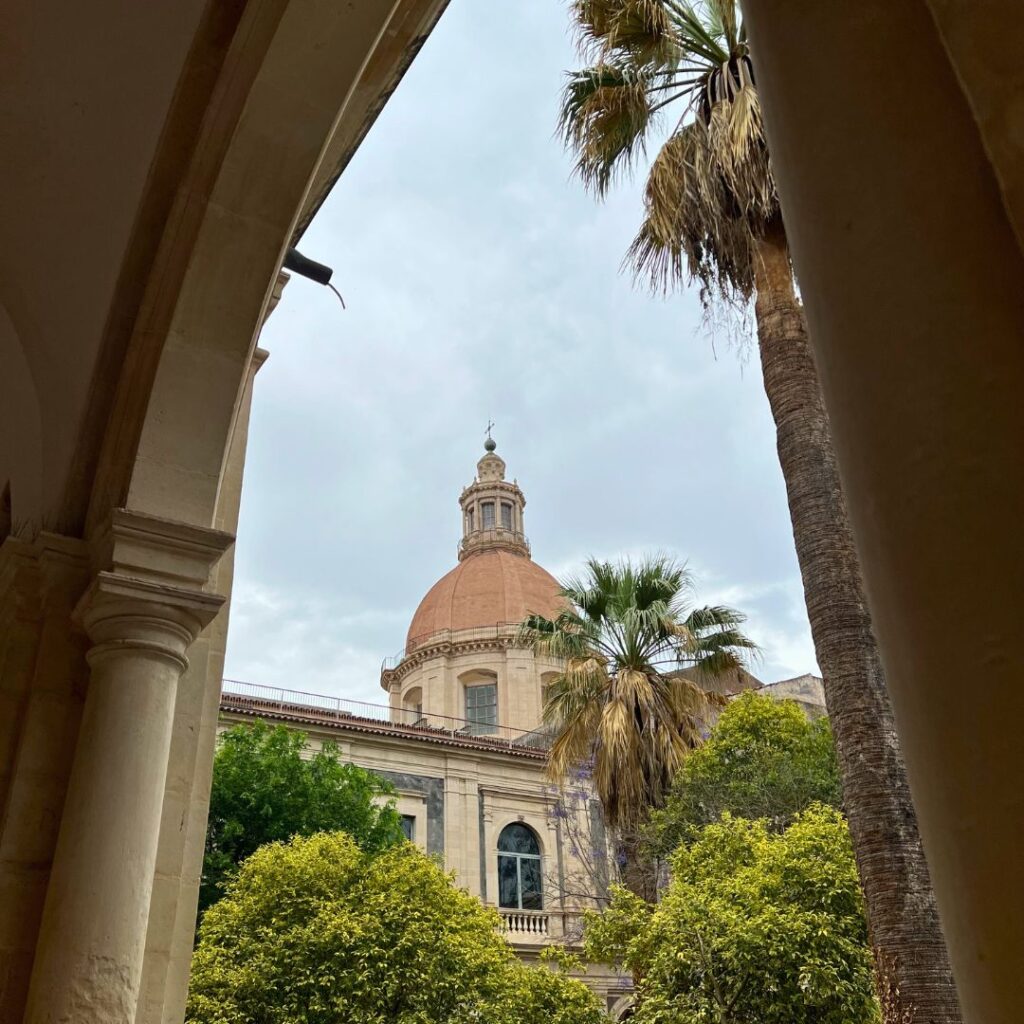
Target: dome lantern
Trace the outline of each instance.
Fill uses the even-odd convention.
[[[541,726],[543,689],[564,665],[559,659],[516,645],[518,625],[531,614],[555,618],[564,607],[558,581],[534,561],[522,527],[525,499],[516,481],[505,480],[505,465],[489,433],[472,483],[459,496],[463,525],[458,564],[431,587],[417,607],[409,627],[404,652],[381,668],[381,687],[388,692],[393,722],[416,723],[426,718],[450,729],[453,720],[465,723],[461,728],[473,736],[528,734]]]
[[[496,444],[488,432],[484,456],[477,462],[477,474],[473,483],[464,489],[459,499],[463,515],[463,536],[459,546],[459,560],[479,551],[498,549],[529,557],[530,549],[523,527],[523,512],[526,502],[522,491],[514,481],[510,483],[505,478],[506,463],[496,452]]]

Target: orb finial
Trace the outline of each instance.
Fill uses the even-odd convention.
[[[494,426],[494,422],[489,420],[486,430],[486,438],[484,446],[487,452],[493,452],[496,448],[496,443],[491,436],[491,432]]]

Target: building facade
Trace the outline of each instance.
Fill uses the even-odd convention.
[[[526,500],[518,484],[505,479],[506,466],[489,438],[474,480],[461,494],[462,532],[457,565],[429,589],[412,618],[403,652],[383,663],[380,682],[387,701],[376,705],[225,680],[221,701],[220,729],[258,718],[304,730],[313,751],[329,740],[337,745],[343,759],[373,771],[393,783],[407,836],[452,871],[458,885],[499,911],[505,936],[523,959],[534,960],[546,944],[576,945],[580,934],[581,912],[608,883],[608,851],[600,808],[585,781],[559,791],[545,776],[548,735],[542,723],[543,690],[559,674],[560,662],[515,645],[516,626],[530,614],[556,615],[561,607],[558,582],[533,560],[522,522]],[[603,968],[591,968],[586,978],[616,1014],[628,1003],[629,980]]]

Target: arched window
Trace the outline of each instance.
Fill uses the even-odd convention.
[[[541,710],[543,715],[551,695],[553,686],[560,677],[560,673],[553,672],[544,672],[541,676]]]
[[[494,672],[483,670],[474,670],[462,674],[459,679],[464,689],[464,702],[466,725],[466,732],[471,735],[486,735],[496,733],[498,724],[497,677]]]
[[[539,843],[535,834],[527,825],[514,823],[503,828],[498,840],[498,873],[499,905],[504,908],[531,910],[543,910],[541,858]]]
[[[405,724],[412,725],[416,724],[422,720],[423,716],[422,712],[423,698],[422,687],[411,687],[403,696],[402,701],[404,712],[403,719]]]

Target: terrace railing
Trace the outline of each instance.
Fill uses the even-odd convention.
[[[526,731],[503,726],[483,724],[464,719],[337,697],[225,678],[222,682],[222,703],[252,711],[266,710],[285,715],[303,712],[329,722],[367,721],[396,726],[435,736],[446,735],[456,739],[467,739],[503,747],[545,750],[550,744],[550,736],[545,729]]]

